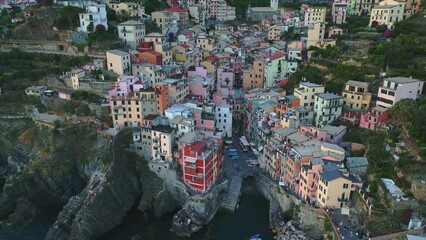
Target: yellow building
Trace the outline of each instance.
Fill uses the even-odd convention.
[[[119,75],[130,75],[132,70],[131,63],[130,55],[128,52],[124,52],[119,50],[111,50],[106,52],[107,69]]]
[[[156,11],[151,13],[151,17],[152,19],[158,26],[162,31],[167,31],[170,26],[171,28],[173,21],[172,13],[167,11]]]
[[[202,48],[202,50],[205,50],[211,52],[215,50],[215,43],[214,39],[208,37],[204,35],[199,35],[196,39],[196,46]]]
[[[351,191],[355,190],[355,186],[360,186],[363,184],[361,182],[353,181],[351,179],[348,172],[343,172],[334,168],[333,170],[327,171],[320,173],[318,181],[317,200],[319,206],[324,208],[327,207],[334,208],[338,208],[347,207],[348,202],[350,198]]]
[[[344,89],[342,92],[342,96],[344,97],[343,102],[344,105],[351,110],[354,110],[367,109],[370,107],[370,103],[372,98],[372,94],[368,92],[368,83],[350,80],[346,84]]]
[[[157,113],[156,108],[155,102],[156,102],[155,96],[155,92],[154,88],[146,88],[148,89],[143,89],[139,92],[132,93],[132,96],[121,96],[113,97],[110,101],[110,106],[113,123],[115,128],[125,126],[140,126],[142,123],[143,117],[148,115]]]
[[[281,34],[281,26],[277,25],[272,25],[274,26],[269,27],[268,36],[268,40],[273,41],[275,41],[280,40]]]
[[[313,83],[307,82],[300,82],[299,87],[294,89],[294,94],[299,100],[300,98],[300,106],[303,106],[312,109],[314,105],[315,99],[315,94],[324,93],[325,89],[325,87],[324,86]]]
[[[114,10],[117,15],[126,15],[130,17],[142,17],[142,16],[145,12],[144,13],[144,8],[142,4],[138,3],[130,2],[109,2],[108,5],[109,8],[113,10]]]
[[[325,24],[321,22],[318,22],[311,25],[309,25],[308,29],[306,45],[307,50],[310,46],[314,46],[321,47],[321,44],[322,46],[324,42],[325,30]]]
[[[302,10],[303,8],[305,12],[304,25],[306,26],[317,23],[321,23],[325,22],[326,16],[326,7],[312,7],[314,6],[306,7],[308,8],[302,6]]]

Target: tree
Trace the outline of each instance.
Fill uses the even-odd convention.
[[[394,106],[389,109],[389,114],[393,117],[406,124],[410,124],[413,120],[414,114],[416,112],[417,106],[415,100],[411,99],[403,99],[399,101],[394,105]]]
[[[64,30],[72,30],[78,27],[79,25],[79,13],[83,13],[84,9],[72,6],[65,6],[58,11],[58,15],[54,21],[53,25],[59,29]]]

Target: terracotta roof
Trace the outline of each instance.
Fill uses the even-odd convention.
[[[284,53],[282,52],[280,52],[270,57],[270,59],[271,61],[275,60],[284,56]]]
[[[205,62],[207,60],[215,61],[218,61],[220,59],[218,57],[214,56],[206,56],[208,57],[204,58]]]
[[[170,12],[186,12],[188,11],[180,8],[168,8],[166,9],[165,10],[165,11]]]
[[[184,48],[188,48],[192,47],[187,44],[179,44],[181,45],[177,45],[183,47]]]
[[[156,51],[153,50],[149,51],[143,52],[146,53],[157,56],[162,56],[162,54]],[[142,52],[141,54],[143,54]]]

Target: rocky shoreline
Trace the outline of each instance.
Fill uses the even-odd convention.
[[[303,232],[299,230],[294,226],[293,225],[293,221],[291,220],[287,222],[281,222],[277,223],[278,226],[273,229],[273,232],[277,235],[273,238],[275,239],[280,240],[308,240],[311,238],[306,237]]]

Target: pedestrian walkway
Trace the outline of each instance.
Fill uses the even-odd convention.
[[[232,178],[229,188],[228,193],[228,194],[225,199],[225,200],[222,205],[222,207],[233,212],[234,211],[239,199],[243,181],[242,177],[236,176]]]

